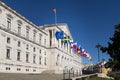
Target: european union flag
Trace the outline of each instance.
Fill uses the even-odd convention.
[[[62,31],[56,31],[55,35],[57,40],[59,39],[63,39],[64,37],[64,32]]]

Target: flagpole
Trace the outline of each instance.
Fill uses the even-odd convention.
[[[54,12],[54,16],[55,24],[57,24],[57,19],[56,8],[53,8],[52,11]]]
[[[57,24],[57,15],[55,10],[55,24]]]

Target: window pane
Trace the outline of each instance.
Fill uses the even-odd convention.
[[[18,24],[18,33],[20,36],[21,32],[21,26],[22,25]]]
[[[7,18],[7,29],[10,29],[11,27],[11,19],[9,18]]]
[[[26,62],[29,62],[29,54],[26,54]]]
[[[35,63],[35,61],[36,55],[33,55],[33,63]]]
[[[18,50],[17,55],[17,59],[19,62],[20,58],[20,52]]]
[[[10,43],[10,39],[11,38],[7,37],[7,43]]]
[[[6,49],[6,58],[9,59],[10,59],[10,49]]]
[[[29,39],[29,28],[26,28],[26,38]]]
[[[21,44],[19,40],[17,45],[19,48]]]

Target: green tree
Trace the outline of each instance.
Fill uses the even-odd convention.
[[[111,38],[110,36],[110,41],[108,43],[108,47],[105,47],[101,46],[101,51],[104,52],[102,53],[107,52],[110,56],[109,62],[105,65],[109,67],[110,67],[115,71],[116,70],[120,70],[120,24],[116,24],[118,25],[115,25],[115,29],[114,34]]]

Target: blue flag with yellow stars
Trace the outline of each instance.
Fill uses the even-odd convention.
[[[64,32],[62,31],[56,31],[55,35],[57,40],[60,39],[64,39]]]

